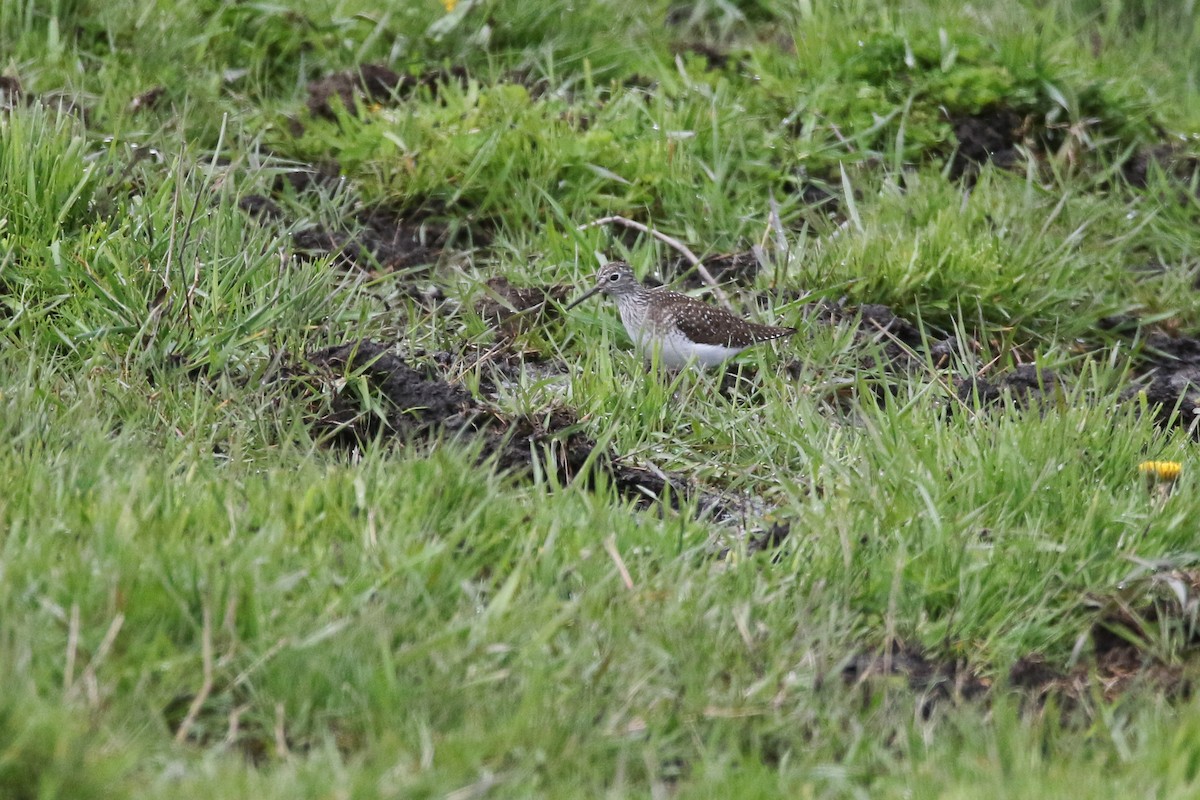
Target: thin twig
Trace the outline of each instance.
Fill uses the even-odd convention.
[[[447,381],[452,384],[455,384],[461,381],[467,374],[492,361],[496,355],[504,351],[507,347],[507,343],[502,341],[492,346],[476,359],[473,363],[466,365],[454,375],[447,375]]]
[[[77,652],[80,622],[80,610],[77,602],[71,605],[63,683],[64,692],[70,690],[74,679],[74,669]]]
[[[617,548],[614,534],[610,535],[604,542],[603,546],[615,563],[623,582],[627,589],[632,591],[635,588],[630,574]]]
[[[247,681],[251,674],[281,651],[286,646],[292,643],[288,637],[283,637],[276,642],[264,653],[234,678],[231,685],[236,687],[242,685]]]
[[[203,673],[202,684],[175,736],[175,740],[178,744],[184,741],[195,722],[202,707],[207,700],[213,688],[214,678],[212,631],[212,616],[210,607],[205,603],[202,612],[202,655]]]
[[[88,691],[88,699],[93,707],[98,706],[100,701],[98,683],[96,676],[97,669],[104,660],[114,643],[123,625],[125,617],[123,613],[117,613],[110,624],[106,633],[95,653],[84,670],[81,679]]]
[[[230,712],[227,733],[223,743],[227,747],[231,747],[236,744],[240,729],[240,719],[242,715],[252,707],[248,703],[237,706]]]
[[[290,749],[287,743],[285,727],[285,711],[283,702],[276,703],[276,716],[274,732],[276,756],[281,759],[290,756]]]
[[[736,313],[725,294],[720,288],[716,280],[691,249],[678,240],[668,235],[653,229],[644,224],[619,215],[611,215],[578,226],[578,231],[607,224],[619,224],[639,231],[649,235],[670,246],[682,255],[690,264],[705,283],[713,292],[716,299],[724,308],[732,313]]]
[[[857,150],[852,142],[844,136],[838,126],[831,120],[823,115],[817,114],[816,116],[827,123],[832,132],[842,145],[845,146],[848,152],[854,152]]]

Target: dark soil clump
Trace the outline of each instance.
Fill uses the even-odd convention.
[[[841,213],[842,202],[840,196],[830,188],[833,184],[831,178],[817,180],[805,171],[800,171],[785,178],[784,187],[794,195],[798,195],[805,208],[805,212],[802,216],[800,222],[808,221],[812,222],[821,217],[833,217]]]
[[[1188,336],[1174,336],[1161,331],[1155,331],[1147,336],[1142,358],[1135,366],[1135,381],[1124,394],[1125,400],[1146,405],[1160,426],[1177,426],[1186,429],[1195,437],[1200,438],[1200,339]]]
[[[562,303],[571,292],[571,287],[559,284],[524,287],[513,286],[504,275],[488,279],[485,285],[484,295],[475,304],[475,311],[502,336],[511,339],[533,326],[541,323],[556,310],[555,303]]]
[[[440,86],[451,83],[465,84],[469,76],[466,69],[459,66],[425,72],[419,76],[398,73],[383,65],[364,64],[358,68],[330,74],[308,84],[309,99],[307,103],[310,113],[315,117],[335,118],[334,101],[339,102],[346,113],[355,114],[360,104],[392,104],[406,98],[419,89],[426,89],[435,97]]]
[[[1167,176],[1172,176],[1186,183],[1200,170],[1200,156],[1186,152],[1172,143],[1162,143],[1140,149],[1122,165],[1121,175],[1130,186],[1139,189],[1144,189],[1148,187],[1152,173],[1157,169]]]
[[[980,376],[973,376],[957,381],[956,394],[963,403],[985,407],[1001,402],[1008,397],[1019,407],[1029,406],[1039,401],[1052,400],[1061,393],[1063,386],[1061,379],[1052,371],[1043,369],[1034,364],[1021,364],[1008,372],[990,379]]]
[[[1021,364],[1005,372],[978,375],[970,366],[980,346],[972,340],[964,341],[934,329],[921,329],[884,305],[866,304],[857,309],[829,302],[808,306],[804,312],[810,320],[833,325],[854,324],[856,345],[865,349],[871,344],[879,345],[882,361],[867,351],[858,359],[863,371],[883,367],[885,374],[908,374],[927,369],[956,369],[960,376],[952,378],[955,402],[962,407],[999,408],[1006,397],[1017,407],[1027,408],[1062,402],[1070,385],[1065,377],[1034,363]],[[1132,364],[1132,383],[1121,396],[1122,402],[1145,406],[1161,426],[1181,427],[1200,439],[1200,338],[1155,331],[1147,335],[1142,353]],[[1134,338],[1142,328],[1134,317],[1116,317],[1102,320],[1101,329]],[[802,362],[787,364],[788,373],[799,379],[805,375]],[[896,391],[886,379],[875,387],[880,395]]]
[[[813,321],[833,325],[849,324],[855,326],[855,341],[859,346],[880,345],[884,365],[890,371],[909,372],[915,369],[922,369],[931,363],[936,367],[946,366],[961,354],[962,344],[957,338],[933,329],[921,329],[908,320],[894,313],[889,306],[878,304],[866,304],[856,308],[837,303],[823,302],[805,308],[805,315]],[[874,355],[864,354],[860,360],[864,369],[872,369],[879,365]],[[970,349],[974,349],[974,343],[970,343]]]
[[[731,515],[719,497],[698,494],[686,479],[639,465],[628,464],[610,450],[595,454],[596,444],[584,434],[573,412],[558,408],[542,418],[524,417],[509,419],[472,397],[463,387],[446,381],[435,364],[414,365],[392,353],[390,347],[370,340],[343,344],[310,353],[306,360],[316,368],[315,372],[295,366],[288,371],[298,387],[312,395],[314,412],[309,424],[330,443],[345,448],[356,448],[380,436],[395,437],[400,443],[447,438],[480,443],[482,456],[494,458],[497,469],[521,474],[531,471],[536,461],[554,470],[561,485],[582,479],[590,487],[602,476],[624,496],[644,508],[661,504],[677,509],[694,498],[701,513],[720,519]],[[364,378],[370,399],[358,395],[356,382],[344,380],[354,374]]]
[[[1090,632],[1093,653],[1068,669],[1055,666],[1040,653],[1031,653],[1017,660],[1009,670],[1006,686],[1020,691],[1040,709],[1052,697],[1063,712],[1086,711],[1093,704],[1097,688],[1106,702],[1142,686],[1173,698],[1190,697],[1200,643],[1200,570],[1144,565],[1140,574],[1119,584],[1116,591],[1086,600],[1098,613]],[[903,675],[911,689],[925,693],[922,711],[927,716],[936,701],[968,701],[988,696],[992,683],[962,661],[935,659],[919,648],[900,642],[878,651],[865,651],[852,656],[840,670],[844,682],[870,690],[871,678]]]
[[[283,209],[271,198],[258,194],[252,194],[241,198],[238,203],[238,207],[248,215],[260,221],[279,220],[284,217]]]
[[[450,385],[431,368],[418,369],[390,352],[388,348],[375,342],[363,341],[334,346],[309,354],[306,359],[318,368],[330,388],[328,412],[312,422],[316,429],[342,436],[343,432],[356,444],[375,437],[385,430],[406,437],[439,429],[465,427],[477,410],[469,393],[460,386]],[[340,377],[361,373],[374,394],[383,402],[383,415],[363,412],[363,398],[341,389],[332,389]]]
[[[18,78],[10,76],[0,76],[0,110],[5,111],[10,111],[22,105],[24,101],[24,91],[21,83]]]
[[[1027,693],[1038,707],[1054,697],[1065,712],[1090,706],[1097,687],[1107,702],[1136,687],[1149,687],[1170,697],[1182,698],[1191,695],[1192,683],[1187,661],[1195,658],[1200,642],[1196,624],[1200,601],[1200,573],[1195,570],[1167,569],[1124,581],[1114,593],[1089,598],[1088,603],[1100,612],[1090,631],[1093,654],[1068,670],[1055,667],[1037,652],[1019,659],[1009,671],[1008,684]],[[1164,650],[1155,644],[1169,640],[1173,656],[1164,661]]]
[[[1155,569],[1153,565],[1148,565],[1149,572],[1122,582],[1112,594],[1090,598],[1089,603],[1101,611],[1091,631],[1097,671],[1101,677],[1106,697],[1112,698],[1139,681],[1148,681],[1158,689],[1177,696],[1190,693],[1191,687],[1181,656],[1195,656],[1200,648],[1200,570],[1165,567]],[[1176,657],[1167,662],[1162,659],[1164,649],[1173,650]]]
[[[1004,168],[1011,168],[1019,163],[1021,156],[1018,146],[1024,138],[1024,122],[1021,116],[1009,107],[997,106],[976,114],[957,117],[952,122],[958,146],[952,158],[949,175],[955,179],[966,177],[970,181],[977,175],[981,166],[989,162]]]
[[[877,652],[862,652],[852,657],[841,669],[842,680],[847,684],[861,687],[869,698],[872,687],[872,680],[880,677],[903,676],[911,689],[923,695],[920,708],[923,716],[928,718],[938,702],[949,700],[953,701],[972,700],[984,697],[991,687],[990,681],[978,676],[962,660],[939,660],[931,658],[919,648],[895,641],[890,646]]]
[[[344,269],[357,269],[369,272],[392,272],[430,266],[437,262],[446,241],[447,228],[438,224],[411,223],[403,219],[374,214],[358,218],[361,227],[354,232],[315,228],[299,231],[293,236],[293,244],[298,251],[311,257],[333,256],[335,264]]]
[[[375,206],[361,208],[346,221],[333,226],[319,225],[296,231],[291,239],[298,255],[310,258],[330,257],[339,268],[377,273],[415,270],[436,265],[446,247],[468,244],[482,246],[491,241],[487,226],[474,224],[468,210],[448,208],[443,204],[434,201],[425,203],[413,202],[402,208]],[[330,194],[347,189],[336,165],[326,164],[288,171],[276,178],[271,193],[303,202],[307,194]],[[238,207],[260,222],[285,220],[286,216],[281,207],[271,196],[252,193],[241,200]]]
[[[792,533],[792,525],[788,520],[768,519],[763,527],[749,532],[747,536],[746,549],[748,554],[776,550],[782,547],[789,539]]]
[[[758,258],[750,250],[715,256],[703,259],[702,263],[717,283],[734,283],[745,285],[752,283],[759,273],[760,265]],[[688,270],[679,285],[686,290],[702,288],[707,285],[699,274],[698,270],[692,269],[681,261],[676,261],[673,266],[673,271],[678,272]]]
[[[1181,426],[1200,439],[1200,367],[1189,366],[1169,371],[1155,371],[1142,384],[1126,392],[1126,399],[1135,402],[1145,402],[1159,425],[1165,427]]]
[[[282,192],[288,187],[299,196],[309,192],[318,191],[335,192],[345,184],[340,172],[340,167],[335,163],[325,163],[305,166],[301,168],[291,169],[278,176],[274,182],[273,191],[277,193]]]
[[[157,107],[164,99],[167,95],[167,89],[163,86],[156,86],[134,97],[127,106],[127,110],[131,113],[136,113],[151,110]]]

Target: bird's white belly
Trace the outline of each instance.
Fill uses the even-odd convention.
[[[656,337],[641,331],[629,331],[638,349],[647,359],[653,361],[656,357],[661,365],[670,369],[678,369],[694,361],[705,367],[717,366],[740,352],[746,348],[694,343],[676,332]]]

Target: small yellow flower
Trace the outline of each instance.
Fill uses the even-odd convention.
[[[458,0],[443,0],[443,5],[445,9],[446,13],[452,13],[457,5]]]
[[[1171,461],[1147,461],[1139,464],[1138,469],[1143,475],[1152,480],[1167,482],[1174,482],[1182,473],[1182,463]]]

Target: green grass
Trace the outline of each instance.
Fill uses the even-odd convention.
[[[1129,387],[1155,331],[1194,335],[1200,325],[1196,174],[1199,69],[1195,4],[854,2],[460,2],[451,14],[439,3],[180,4],[82,1],[0,7],[0,51],[28,97],[0,118],[0,655],[0,797],[1045,797],[1124,794],[1190,798],[1198,791],[1200,704],[1176,689],[1196,676],[1193,584],[1197,564],[1194,441],[1182,424],[1160,426]],[[646,375],[609,303],[538,317],[506,347],[473,308],[488,277],[583,287],[603,257],[673,281],[685,271],[661,240],[584,224],[613,213],[644,221],[707,257],[761,247],[762,273],[726,290],[745,312],[802,328],[795,340],[746,352],[753,387],[722,393],[716,374]],[[627,461],[682,477],[699,493],[674,507],[641,508],[600,469],[565,480],[548,445],[529,474],[502,474],[469,436],[379,437],[352,449],[331,446],[318,426],[336,391],[359,400],[364,415],[387,414],[386,400],[363,374],[315,375],[304,354],[363,337],[384,342],[461,380],[495,420],[573,413],[579,431]],[[295,253],[293,232],[353,229],[377,206],[457,235],[430,272],[361,272]],[[412,75],[463,65],[471,77],[316,119],[304,109],[308,81],[367,62]],[[1004,108],[1025,126],[1016,164],[955,180],[955,120]],[[842,670],[898,642],[991,687],[981,699],[947,698],[898,674],[846,683]],[[890,366],[896,342],[856,332],[853,309],[877,302],[958,348],[946,364],[918,349],[906,368]],[[1091,635],[1118,604],[1164,612],[1130,634],[1148,671],[1116,690]],[[1033,361],[1064,379],[1044,404],[961,400],[958,381]],[[1078,682],[1042,703],[1008,677],[1030,655]],[[1146,486],[1136,468],[1145,459],[1180,460],[1184,473],[1170,496]],[[337,165],[342,183],[297,191],[283,178],[302,164]],[[1131,164],[1167,141],[1178,162],[1149,167],[1145,187],[1126,180]],[[251,194],[272,194],[284,216],[259,224],[237,205]],[[783,547],[753,554],[746,531],[789,525]],[[155,109],[133,110],[129,101],[157,85],[166,91]],[[726,521],[698,513],[705,496],[736,510]],[[40,101],[72,96],[86,115]],[[817,305],[846,304],[831,324]]]

